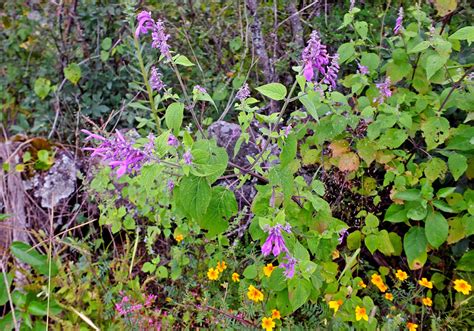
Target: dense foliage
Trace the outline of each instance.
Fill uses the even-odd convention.
[[[21,63],[5,62],[6,78],[0,89],[4,122],[11,132],[56,133],[59,138],[72,139],[68,126],[83,130],[80,136],[89,165],[81,179],[95,212],[84,213],[79,234],[55,239],[56,254],[52,254],[52,239],[39,243],[46,255],[26,243],[14,242],[10,248],[14,257],[32,268],[17,267],[3,273],[0,304],[5,304],[2,329],[14,329],[15,321],[22,320],[24,329],[40,329],[47,324],[56,329],[244,329],[421,330],[465,330],[473,328],[474,308],[472,303],[474,211],[474,127],[473,54],[474,28],[469,21],[472,8],[450,1],[396,7],[377,2],[364,6],[356,1],[333,6],[333,13],[309,16],[302,45],[285,31],[277,43],[278,21],[271,24],[274,12],[283,11],[289,4],[281,0],[260,6],[266,42],[275,44],[268,72],[256,53],[254,1],[221,3],[204,1],[194,5],[192,14],[160,4],[141,7],[131,5],[79,6],[75,14],[86,18],[81,39],[94,38],[57,63],[48,42],[55,43],[58,37],[49,16],[35,20],[24,14],[20,20],[3,19],[10,45],[3,56]],[[31,30],[43,23],[52,40],[37,40]],[[24,272],[30,281],[21,287],[14,284],[15,272]],[[4,166],[4,171],[25,171],[29,157],[14,166]],[[37,78],[22,69],[40,60]],[[47,55],[36,59],[34,43],[40,43]],[[48,152],[43,163],[35,163],[36,172],[48,169]],[[219,13],[221,20],[210,28],[205,24]],[[56,124],[59,108],[71,109]],[[228,134],[222,138],[214,131],[221,124]],[[54,82],[58,68],[65,76]],[[25,59],[24,49],[31,49],[30,59]],[[296,9],[305,16],[305,3]],[[108,21],[107,15],[124,16]],[[236,30],[222,27],[225,21]],[[83,59],[86,51],[96,54]]]

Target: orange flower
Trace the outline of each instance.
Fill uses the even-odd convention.
[[[179,234],[175,236],[175,240],[179,243],[184,239],[184,236],[181,234]]]
[[[396,278],[400,280],[401,281],[403,281],[407,279],[408,277],[407,273],[404,271],[400,269],[398,269],[395,274]]]
[[[342,300],[338,300],[336,301],[329,301],[329,303],[328,303],[330,308],[333,309],[334,309],[334,315],[338,310],[341,305],[342,305],[343,301]]]
[[[270,277],[274,269],[276,269],[276,267],[271,264],[272,263],[268,264],[264,267],[263,266],[263,271],[266,277]]]
[[[368,321],[368,316],[366,312],[366,309],[363,307],[356,306],[355,312],[356,316],[356,320],[359,321],[362,319],[365,319],[363,320]]]
[[[210,280],[217,280],[219,276],[219,272],[218,270],[213,268],[209,268],[207,274],[207,275]]]
[[[432,282],[427,280],[428,279],[423,277],[422,279],[417,282],[420,284],[420,285],[428,288],[431,289],[433,288],[433,286]]]
[[[383,280],[380,275],[379,275],[376,273],[371,276],[371,282],[378,287],[378,288],[381,292],[385,292],[389,289],[388,288],[384,283]]]
[[[264,317],[262,320],[262,328],[266,330],[267,331],[271,331],[275,327],[275,323],[272,318],[268,317]]]
[[[431,307],[432,306],[432,302],[431,298],[427,297],[423,298],[422,297],[422,301],[423,305]]]
[[[250,285],[248,289],[248,291],[247,295],[249,299],[255,302],[262,301],[263,301],[264,297],[263,293],[256,288],[252,285]]]
[[[472,289],[471,285],[467,282],[466,281],[461,279],[456,279],[458,280],[454,280],[454,289],[458,292],[462,293],[465,295],[469,295],[469,294]]]
[[[407,325],[406,325],[409,331],[416,331],[418,327],[418,325],[414,323],[410,322],[408,322]]]
[[[221,261],[223,262],[218,262],[217,265],[217,267],[216,267],[219,272],[222,273],[227,267],[226,263],[224,262],[226,261]]]
[[[276,319],[280,320],[281,319],[281,315],[279,311],[277,309],[273,309],[272,312],[272,319]]]
[[[232,275],[232,281],[234,282],[238,282],[240,281],[239,276],[240,278],[239,274],[234,272]]]
[[[365,282],[361,280],[358,284],[361,288],[365,288],[368,286],[364,283]]]
[[[386,293],[385,296],[386,299],[390,301],[393,301],[393,295],[390,293]]]

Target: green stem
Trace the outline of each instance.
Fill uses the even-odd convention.
[[[152,115],[155,119],[155,120],[157,127],[157,132],[160,132],[161,122],[161,121],[158,114],[155,103],[154,104],[153,92],[149,82],[148,74],[145,68],[140,46],[138,39],[135,36],[134,40],[134,44],[136,49],[137,58],[139,63],[140,69],[146,88],[150,104],[151,112],[152,110]]]

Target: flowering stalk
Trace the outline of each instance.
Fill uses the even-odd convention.
[[[134,44],[140,69],[146,88],[150,104],[151,111],[156,123],[158,133],[160,131],[161,123],[154,101],[153,95],[153,91],[150,84],[150,80],[148,76],[147,69],[146,71],[145,67],[138,38],[136,33],[134,39]]]

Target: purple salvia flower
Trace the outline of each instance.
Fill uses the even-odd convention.
[[[175,148],[179,146],[179,142],[177,138],[172,134],[170,134],[167,141],[167,144],[172,147],[176,147]]]
[[[174,181],[172,180],[168,180],[167,185],[168,192],[169,190],[170,192],[173,191],[173,190],[175,186]]]
[[[324,78],[324,82],[328,84],[333,88],[337,87],[336,86],[338,73],[339,71],[339,62],[338,64],[339,58],[339,54],[337,53],[332,57],[331,64],[328,68],[327,72]]]
[[[399,10],[398,17],[397,17],[395,26],[393,30],[393,31],[395,34],[399,34],[400,29],[401,30],[403,22],[404,14],[404,12],[403,7],[400,7]]]
[[[286,278],[290,279],[294,277],[295,272],[295,268],[297,261],[296,259],[291,256],[287,253],[286,256],[287,262],[285,263],[281,263],[280,266],[281,267],[285,269],[284,274]]]
[[[329,55],[328,57],[326,46],[322,44],[318,33],[315,29],[311,34],[311,36],[306,47],[303,51],[302,56],[304,69],[303,70],[303,74],[307,81],[312,81],[314,74],[314,70],[318,70],[321,74],[325,75],[326,71],[325,66],[329,65]]]
[[[349,234],[347,230],[348,229],[343,229],[339,232],[339,236],[338,240],[339,244],[343,244],[342,243],[345,237]]]
[[[242,101],[246,99],[250,96],[250,92],[249,87],[247,83],[245,83],[238,91],[235,97],[241,101]]]
[[[355,0],[350,0],[350,6],[349,11],[353,11],[352,10],[355,6]]]
[[[100,144],[96,147],[92,148],[93,147],[84,148],[84,150],[92,151],[91,157],[98,157],[108,164],[112,169],[116,169],[117,177],[120,177],[127,173],[131,173],[134,171],[139,171],[143,165],[151,159],[151,152],[153,148],[150,141],[145,147],[143,151],[134,147],[134,141],[128,140],[117,130],[115,135],[108,139],[85,130],[81,131],[89,136],[86,139],[86,141],[93,139],[99,140]]]
[[[187,164],[189,165],[192,164],[192,155],[190,151],[189,150],[187,151],[183,154],[183,159],[186,165]]]
[[[369,72],[369,71],[368,67],[365,66],[360,64],[359,62],[358,64],[358,73],[363,75],[367,75]]]
[[[287,137],[291,132],[292,127],[291,124],[285,127],[284,128],[284,136]]]
[[[289,253],[285,243],[284,239],[282,235],[282,230],[283,230],[289,233],[291,232],[291,228],[289,225],[283,226],[280,223],[272,227],[268,227],[266,230],[269,234],[265,242],[262,246],[261,250],[263,255],[268,256],[271,252],[276,257],[282,252]]]
[[[169,60],[171,60],[170,46],[169,46],[168,42],[167,42],[170,37],[170,35],[165,33],[165,31],[164,24],[162,20],[159,20],[154,23],[153,27],[152,36],[152,47],[158,49],[160,49],[161,54],[162,54]]]
[[[207,92],[207,90],[199,85],[195,85],[193,89],[193,90],[197,90],[199,93],[206,94]]]
[[[149,81],[150,85],[153,90],[158,91],[162,90],[165,86],[161,78],[162,77],[161,72],[160,74],[155,66],[154,65],[151,69],[151,72]]]
[[[151,17],[151,12],[143,11],[137,15],[138,24],[137,28],[135,32],[135,36],[138,38],[140,34],[144,34],[148,33],[148,31],[153,29],[154,21]]]
[[[389,76],[387,76],[384,82],[377,84],[376,85],[376,86],[379,90],[379,97],[374,100],[380,103],[382,103],[384,102],[386,98],[390,97],[392,94],[391,90],[390,89],[391,81]]]
[[[148,138],[148,142],[144,145],[144,150],[143,148],[144,153],[148,155],[152,155],[153,152],[155,147],[155,138],[156,138],[153,133],[151,133],[146,137]]]

